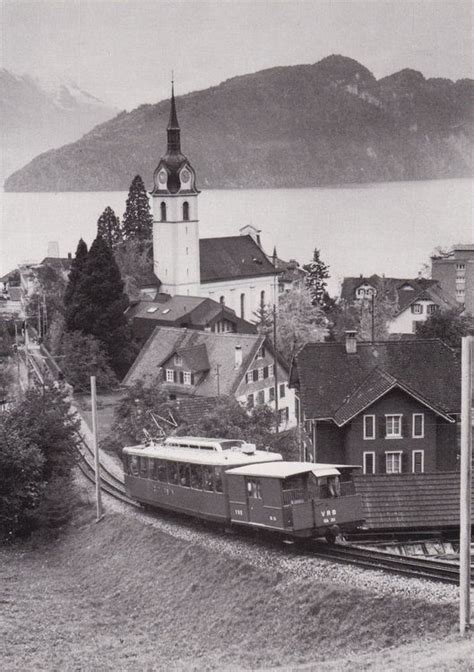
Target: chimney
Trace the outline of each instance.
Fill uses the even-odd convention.
[[[71,260],[72,258],[72,253],[70,252],[68,252],[68,259]]]
[[[357,349],[356,330],[346,330],[345,333],[346,338],[345,339],[345,348],[347,354],[357,354]]]
[[[235,369],[238,369],[242,364],[242,347],[240,346],[235,346]]]

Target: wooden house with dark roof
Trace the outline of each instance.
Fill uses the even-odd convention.
[[[238,317],[233,310],[208,298],[187,296],[172,296],[159,293],[154,301],[147,300],[135,302],[127,309],[126,314],[131,324],[134,339],[141,345],[148,339],[157,326],[185,328],[194,330],[209,331],[215,333],[256,333],[256,326]]]
[[[262,249],[258,230],[250,225],[242,227],[239,236],[220,237],[199,239],[198,198],[200,192],[197,186],[196,173],[189,160],[181,151],[181,139],[173,88],[172,91],[169,123],[167,130],[167,148],[154,173],[154,185],[151,193],[153,205],[153,242],[154,272],[161,284],[161,291],[172,295],[207,297],[231,308],[239,317],[248,321],[256,321],[255,314],[262,304],[272,304],[276,302],[278,291],[278,277],[281,271],[275,267]]]
[[[295,388],[302,421],[312,439],[312,458],[320,462],[360,464],[365,474],[390,474],[431,472],[457,470],[458,464],[458,425],[460,410],[460,365],[456,354],[438,339],[382,342],[370,343],[356,341],[354,332],[349,332],[345,343],[308,343],[293,360],[290,376],[290,385]]]
[[[139,381],[149,385],[158,385],[167,391],[171,399],[198,397],[234,396],[239,402],[249,408],[265,404],[274,408],[277,398],[281,429],[287,429],[296,423],[294,411],[294,392],[288,388],[288,365],[281,357],[277,357],[276,365],[272,347],[261,334],[248,334],[232,333],[220,334],[204,331],[156,326],[122,383],[127,386]]]

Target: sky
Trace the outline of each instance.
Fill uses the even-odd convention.
[[[180,94],[214,85],[234,76],[276,66],[315,62],[335,52],[358,60],[378,78],[407,67],[419,70],[427,77],[444,77],[455,79],[473,76],[472,41],[472,4],[463,0],[175,0],[1,0],[1,66],[19,74],[28,74],[50,79],[62,78],[77,83],[80,87],[109,104],[129,111],[140,104],[156,102],[169,96],[171,72],[174,71],[176,93]]]

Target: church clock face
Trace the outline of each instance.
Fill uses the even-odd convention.
[[[163,184],[165,184],[167,180],[167,175],[166,171],[161,171],[159,174],[158,178],[160,183]]]
[[[190,177],[190,174],[186,169],[182,171],[180,175],[181,179],[182,182],[186,183],[189,181]]]

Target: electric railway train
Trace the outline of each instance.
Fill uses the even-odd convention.
[[[186,437],[169,437],[162,443],[150,442],[146,445],[127,447],[123,449],[124,477],[127,494],[142,505],[178,512],[221,523],[227,526],[241,525],[270,530],[283,534],[287,537],[324,537],[332,543],[339,534],[352,531],[363,525],[361,497],[355,494],[352,472],[357,466],[284,461],[279,453],[256,450],[255,445],[239,440]]]

